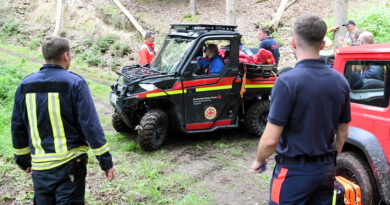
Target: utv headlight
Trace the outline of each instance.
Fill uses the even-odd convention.
[[[157,87],[153,84],[139,84],[140,87],[147,91],[151,91],[157,89]]]

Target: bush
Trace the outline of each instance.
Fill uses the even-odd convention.
[[[110,44],[106,41],[104,40],[106,39],[99,39],[97,43],[97,48],[101,53],[105,53],[108,49],[109,51]]]
[[[34,38],[36,39],[32,39],[28,44],[28,45],[31,50],[34,50],[38,48],[39,46],[40,48],[41,43],[41,39],[39,38]]]
[[[375,38],[375,42],[378,43],[389,43],[390,41],[390,14],[387,12],[388,13],[382,12],[378,13],[372,13],[366,16],[365,16],[357,22],[359,26],[365,30],[373,33]]]
[[[130,54],[132,51],[129,45],[125,44],[117,43],[113,45],[113,46],[115,50],[115,51],[112,52],[112,56],[118,56],[122,57]]]
[[[83,44],[84,46],[89,48],[90,47],[94,44],[93,39],[90,37],[86,37],[83,42]]]
[[[12,20],[5,22],[0,29],[1,34],[5,37],[8,37],[16,35],[22,33],[22,29],[21,31],[22,25],[20,23]]]

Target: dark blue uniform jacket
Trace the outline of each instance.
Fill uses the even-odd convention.
[[[91,148],[99,161],[100,165],[103,170],[108,170],[113,166],[112,159],[103,131],[86,81],[80,76],[68,71],[57,65],[46,64],[39,71],[28,76],[21,82],[16,91],[11,127],[15,158],[18,165],[24,169],[31,166],[33,170],[47,170],[61,165],[86,152]]]

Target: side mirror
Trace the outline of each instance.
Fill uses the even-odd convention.
[[[194,60],[193,59],[190,63],[189,68],[188,68],[184,71],[183,76],[188,77],[193,75],[191,74],[193,74],[197,73],[200,69],[198,62]]]

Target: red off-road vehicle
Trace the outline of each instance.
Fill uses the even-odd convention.
[[[365,46],[357,46],[338,49],[335,56],[334,63],[334,69],[343,74],[347,78],[350,83],[351,90],[350,94],[352,114],[352,121],[350,124],[349,136],[341,154],[337,160],[337,174],[345,177],[358,184],[362,190],[362,201],[364,205],[373,204],[390,204],[390,110],[389,106],[390,88],[390,44],[374,44]]]

